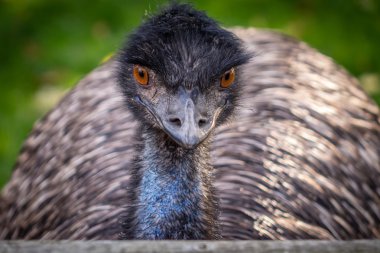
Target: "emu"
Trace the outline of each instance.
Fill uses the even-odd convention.
[[[129,38],[117,57],[89,74],[49,113],[37,123],[22,148],[11,179],[2,192],[0,199],[0,239],[295,239],[333,239],[380,238],[380,110],[362,90],[357,81],[330,59],[301,42],[275,32],[252,29],[223,29],[204,13],[182,4],[173,4],[144,22]]]

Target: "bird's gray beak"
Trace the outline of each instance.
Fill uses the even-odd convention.
[[[215,126],[216,119],[217,119],[221,109],[218,109],[212,113],[204,108],[205,103],[202,103],[202,99],[199,99],[199,92],[197,89],[189,91],[181,88],[178,93],[170,99],[164,99],[160,101],[154,106],[151,105],[145,100],[140,97],[136,97],[135,101],[138,102],[146,107],[154,117],[164,132],[165,131],[168,135],[168,136],[181,146],[188,149],[193,148],[205,140]],[[193,102],[198,100],[198,103]]]
[[[192,148],[196,146],[204,140],[209,134],[214,127],[215,123],[215,117],[211,117],[202,116],[199,112],[191,98],[187,98],[184,103],[174,107],[182,109],[180,109],[172,115],[168,115],[163,121],[163,126],[166,133],[175,141],[180,145],[186,148]],[[176,102],[180,102],[180,100]]]
[[[203,108],[206,106],[201,94],[197,88],[190,90],[180,88],[176,96],[168,101],[164,102],[167,109],[165,114],[159,115],[163,130],[178,144],[185,148],[193,148],[205,140],[215,126],[215,121],[220,111],[212,113],[210,108]]]

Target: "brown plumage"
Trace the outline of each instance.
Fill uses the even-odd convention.
[[[302,43],[274,32],[251,29],[232,29],[244,42],[244,46],[257,56],[243,68],[243,92],[235,118],[230,123],[217,129],[212,146],[211,156],[215,170],[215,183],[220,201],[220,219],[223,239],[333,239],[380,238],[380,126],[379,109],[362,90],[357,81],[329,59]],[[0,200],[0,239],[116,239],[120,230],[118,221],[127,203],[125,198],[128,187],[129,173],[125,168],[131,167],[135,153],[135,139],[136,121],[125,107],[111,70],[115,62],[111,61],[95,70],[86,77],[47,115],[35,125],[20,154],[12,178],[3,190]]]

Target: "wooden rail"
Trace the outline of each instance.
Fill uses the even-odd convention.
[[[243,252],[266,253],[278,253],[282,252],[293,253],[322,253],[326,252],[331,253],[343,252],[356,253],[371,253],[380,252],[380,240],[335,241],[312,241],[307,241],[0,241],[0,252],[3,253],[59,253],[91,253],[121,253],[164,252],[215,252],[222,253],[227,252],[238,253]]]

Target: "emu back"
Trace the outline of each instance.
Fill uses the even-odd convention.
[[[220,223],[224,239],[333,239],[380,238],[380,126],[379,109],[362,90],[357,81],[329,59],[304,44],[274,32],[251,29],[233,29],[235,33],[243,40],[247,49],[255,54],[254,59],[244,67],[243,93],[239,103],[237,116],[225,126],[218,128],[213,141],[211,154],[215,170],[215,184],[220,202]],[[133,137],[136,130],[136,121],[124,105],[121,93],[117,87],[112,70],[115,62],[111,60],[85,77],[53,110],[37,123],[22,149],[10,181],[4,188],[0,197],[0,239],[116,239],[120,231],[119,221],[128,205],[126,197],[129,187],[130,171],[138,142]]]

